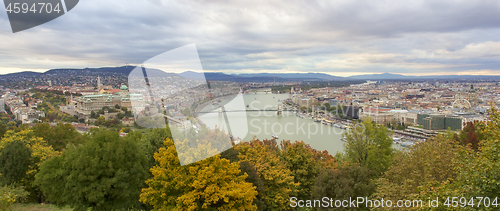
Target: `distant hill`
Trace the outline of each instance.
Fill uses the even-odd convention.
[[[171,73],[167,73],[157,69],[148,69],[148,77],[180,76],[187,78],[199,79],[228,81],[241,82],[265,82],[308,81],[313,81],[336,80],[340,81],[351,80],[437,80],[500,80],[500,76],[476,75],[449,75],[427,76],[407,76],[399,74],[386,73],[378,74],[358,75],[346,77],[335,76],[323,73],[253,73],[231,74],[227,74],[220,72],[205,72],[204,76],[200,73],[188,71],[179,74]],[[43,73],[33,72],[22,72],[0,75],[0,78],[11,77],[35,77],[51,75],[54,76],[91,76],[100,75],[102,76],[119,74],[127,77],[136,66],[123,66],[119,67],[84,68],[82,69],[68,68],[52,69]],[[136,73],[141,74],[141,72]]]
[[[334,76],[328,74],[320,73],[278,73],[274,74],[268,73],[261,73],[249,74],[243,73],[241,74],[231,74],[231,75],[239,77],[268,77],[275,78],[273,77],[288,79],[312,79],[333,80],[345,80],[345,78],[344,77]]]
[[[347,77],[348,79],[367,80],[389,80],[404,79],[408,79],[415,76],[406,76],[398,74],[384,73],[380,74],[376,74],[362,75],[351,76]]]
[[[221,72],[212,72],[200,73],[189,71],[185,71],[187,72],[180,73],[179,75],[186,78],[197,79],[216,80],[223,80],[225,81],[236,80],[237,77],[231,76],[233,75],[228,75]]]
[[[347,77],[348,79],[371,80],[432,80],[468,80],[500,80],[500,76],[478,75],[441,75],[419,76],[407,76],[398,74],[384,73],[383,74],[379,74],[359,75]]]
[[[122,66],[120,67],[111,67],[91,68],[86,68],[80,69],[70,68],[52,69],[45,72],[43,74],[59,75],[74,74],[98,74],[102,73],[103,74],[110,74],[110,73],[127,75],[136,67],[134,66]]]
[[[44,73],[35,72],[27,71],[23,71],[25,72],[20,72],[7,74],[5,75],[14,76],[38,76],[43,74]]]

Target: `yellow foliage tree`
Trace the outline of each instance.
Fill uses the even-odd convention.
[[[229,160],[221,158],[217,155],[182,167],[177,157],[176,149],[172,140],[167,138],[165,142],[165,148],[160,148],[159,152],[155,153],[155,160],[160,164],[150,169],[154,177],[145,182],[149,187],[142,190],[140,201],[153,206],[155,210],[173,210],[177,211],[186,210],[190,211],[199,210],[256,210],[256,206],[252,204],[257,194],[257,192],[251,183],[245,182],[246,174],[239,176],[240,171],[238,163],[230,163]],[[211,150],[209,145],[205,145],[206,148],[205,152]]]
[[[269,210],[289,210],[293,208],[289,206],[290,197],[295,195],[300,184],[295,182],[291,171],[286,166],[286,165],[270,147],[270,146],[259,140],[253,140],[249,143],[243,143],[236,146],[236,148],[239,152],[238,156],[241,162],[248,162],[254,166],[257,171],[259,176],[264,183],[265,190],[262,197]]]
[[[7,131],[4,136],[0,141],[0,152],[10,143],[15,141],[19,141],[25,144],[31,151],[31,161],[24,181],[22,181],[23,184],[30,193],[32,198],[34,197],[38,197],[36,191],[32,185],[36,174],[38,173],[40,165],[46,160],[54,156],[60,155],[60,153],[54,150],[44,139],[40,137],[36,137],[33,131],[29,129],[26,129],[19,132],[11,131]]]

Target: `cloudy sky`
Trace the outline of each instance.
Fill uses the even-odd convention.
[[[409,75],[483,74],[488,75],[500,75],[500,1],[494,0],[473,1],[469,0],[457,1],[420,0],[411,1],[321,0],[317,1],[275,0],[230,1],[226,0],[167,1],[163,0],[82,0],[74,9],[62,17],[40,26],[13,34],[5,10],[0,8],[0,74],[23,71],[45,71],[52,68],[76,68],[110,66],[121,66],[127,64],[139,64],[161,53],[192,43],[196,44],[204,70],[230,73],[283,72],[319,72],[342,76],[388,72]]]

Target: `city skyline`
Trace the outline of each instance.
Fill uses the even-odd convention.
[[[192,43],[197,45],[202,65],[205,71],[231,73],[324,73],[336,76],[344,76],[387,73],[416,76],[427,75],[500,75],[500,3],[493,1],[470,2],[438,1],[423,1],[412,3],[390,1],[385,3],[357,1],[321,2],[289,1],[244,3],[240,2],[202,2],[186,1],[182,2],[160,1],[116,1],[98,2],[91,0],[80,3],[72,12],[46,24],[18,33],[12,34],[5,11],[0,14],[0,74],[27,71],[43,72],[50,69],[119,66],[130,64],[138,64],[158,54]]]

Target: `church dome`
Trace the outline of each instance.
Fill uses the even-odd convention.
[[[128,88],[124,83],[120,88],[120,90],[127,90]]]

